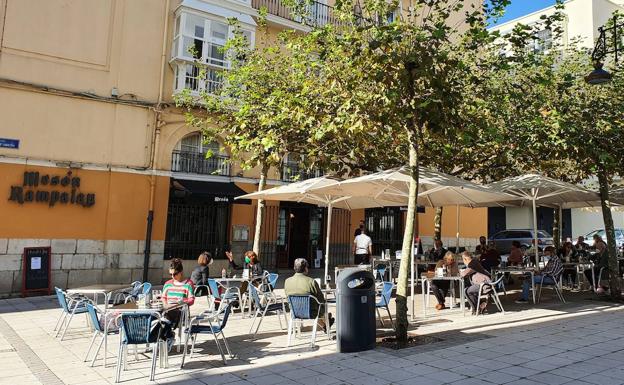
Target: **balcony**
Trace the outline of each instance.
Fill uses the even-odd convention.
[[[281,0],[251,0],[252,7],[256,9],[266,7],[268,14],[280,17],[284,19],[314,27],[321,27],[330,24],[337,26],[343,25],[346,23],[338,19],[334,12],[334,7],[313,0],[307,7],[308,8],[305,16],[298,14],[291,8],[283,5]]]
[[[323,171],[319,169],[308,170],[304,170],[300,168],[299,164],[295,163],[284,163],[281,170],[280,180],[287,182],[293,182],[300,181],[317,177],[324,175]]]
[[[230,166],[229,157],[220,155],[213,155],[212,157],[206,158],[206,154],[202,153],[191,152],[173,151],[172,156],[171,171],[175,172],[211,175],[230,176]]]

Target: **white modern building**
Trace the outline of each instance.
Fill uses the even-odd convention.
[[[599,28],[607,23],[615,11],[624,12],[624,0],[569,0],[564,3],[562,32],[557,45],[565,47],[575,42],[580,46],[591,50],[599,34]],[[563,217],[563,237],[576,237],[604,227],[602,216],[600,208],[580,209],[564,210]],[[488,230],[490,234],[503,229],[512,229],[533,228],[532,210],[525,208],[495,208],[489,210],[488,219]],[[509,34],[518,23],[530,26],[540,23],[542,15],[551,15],[556,11],[554,5],[501,24],[491,28],[492,31],[499,31],[502,36]],[[553,46],[553,35],[550,30],[545,29],[539,32],[532,48],[538,50],[547,50]],[[537,212],[539,228],[551,232],[553,213],[553,209],[541,208]],[[613,217],[616,228],[624,228],[624,211],[613,211]]]

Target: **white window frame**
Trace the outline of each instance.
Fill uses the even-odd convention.
[[[175,16],[173,33],[172,56],[171,62],[174,69],[174,92],[180,92],[186,89],[186,75],[187,65],[197,66],[197,62],[202,63],[207,73],[205,78],[199,79],[195,88],[191,88],[191,93],[197,95],[203,91],[212,93],[218,89],[222,83],[219,79],[219,72],[230,69],[230,63],[224,54],[223,61],[214,58],[208,54],[214,45],[223,47],[229,38],[233,37],[236,27],[229,25],[227,20],[223,17],[184,8],[176,11]],[[192,16],[201,17],[204,22],[204,32],[202,38],[185,34],[187,24]],[[184,38],[202,41],[201,57],[197,58],[192,57],[188,52],[184,52]],[[213,27],[217,23],[227,26],[227,38],[219,39],[212,36]],[[250,47],[255,47],[255,28],[241,22],[238,27],[249,35]]]

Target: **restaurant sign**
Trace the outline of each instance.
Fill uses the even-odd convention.
[[[57,175],[41,174],[37,172],[28,171],[24,173],[22,185],[15,185],[10,187],[9,201],[16,202],[22,204],[34,202],[45,203],[52,207],[58,204],[65,205],[77,205],[85,207],[92,207],[95,203],[95,193],[84,193],[80,192],[81,182],[80,178],[72,175],[72,171],[68,171],[66,175]]]

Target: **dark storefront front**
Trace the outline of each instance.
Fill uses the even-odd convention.
[[[172,179],[170,190],[164,255],[166,259],[173,257],[188,259],[194,259],[203,251],[208,251],[218,258],[224,257],[224,251],[229,243],[229,233],[232,204],[250,204],[250,201],[234,201],[234,197],[244,195],[244,191],[232,183],[209,182]]]

